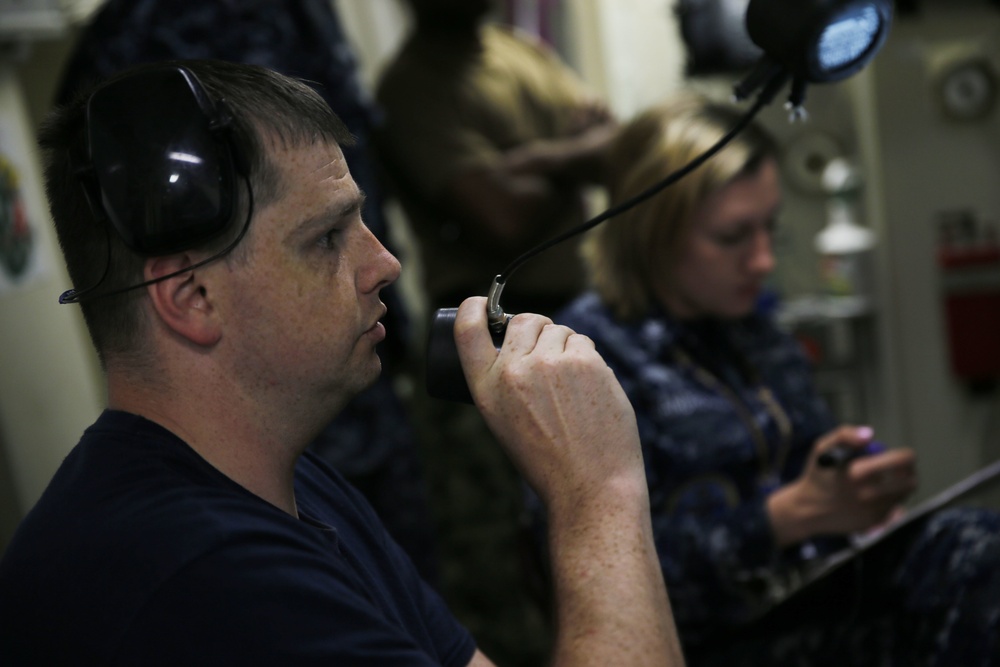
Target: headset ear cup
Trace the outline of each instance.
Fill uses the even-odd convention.
[[[253,193],[249,185],[248,147],[231,110],[224,102],[215,102],[190,68],[171,64],[153,64],[113,78],[95,90],[85,101],[81,142],[69,151],[70,187],[78,184],[95,223],[104,230],[108,252],[103,276],[83,290],[70,289],[60,296],[59,303],[72,303],[123,293],[185,272],[226,255],[245,237],[253,213]],[[240,232],[223,249],[193,265],[154,280],[95,292],[107,280],[112,262],[112,233],[133,252],[143,256],[161,256],[199,247],[228,230],[236,221],[240,176],[247,180],[249,207]],[[81,209],[80,217],[86,220],[87,212]]]
[[[77,179],[89,208],[96,222],[104,222],[109,219],[102,203],[100,187],[96,175],[92,166],[87,165],[75,169],[74,173]]]
[[[249,177],[250,171],[249,159],[240,142],[230,141],[229,145],[232,157],[234,168],[237,174],[244,177]]]
[[[88,160],[96,185],[88,196],[94,209],[98,206],[128,247],[142,255],[157,256],[195,247],[222,233],[233,223],[237,189],[237,161],[246,162],[235,153],[231,139],[232,113],[214,102],[191,70],[173,65],[150,67],[112,80],[94,92],[87,103]]]
[[[232,113],[226,99],[222,98],[215,103],[216,119],[213,123],[212,130],[221,133],[221,138],[229,148],[230,153],[234,168],[237,174],[243,177],[249,177],[250,171],[249,159],[243,146],[243,142],[239,141]]]

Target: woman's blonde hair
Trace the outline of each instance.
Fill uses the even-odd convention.
[[[773,138],[759,126],[751,123],[721,151],[691,173],[645,202],[604,223],[589,233],[581,246],[593,287],[618,317],[625,320],[641,317],[653,305],[656,281],[676,260],[694,214],[710,195],[740,176],[755,172],[766,158],[776,156],[777,148]],[[699,94],[683,94],[645,111],[623,126],[611,149],[609,160],[609,194],[613,206],[642,192],[708,150],[738,123],[745,112],[737,107],[713,101]]]

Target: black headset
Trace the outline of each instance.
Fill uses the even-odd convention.
[[[234,137],[233,117],[224,99],[213,100],[192,71],[180,65],[168,64],[147,67],[114,79],[96,89],[86,102],[85,147],[74,171],[83,188],[89,206],[97,221],[107,221],[128,247],[142,256],[159,256],[193,248],[221,234],[230,226],[237,206],[237,181],[244,178],[249,193],[248,168],[238,141]],[[115,294],[147,285],[143,283],[92,295],[108,274],[108,269],[96,284],[84,290],[69,290],[60,297],[61,304]],[[243,230],[234,242],[222,251],[185,271],[227,254],[244,236],[252,214],[252,201]]]

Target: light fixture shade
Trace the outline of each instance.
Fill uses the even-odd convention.
[[[870,61],[882,46],[888,34],[892,19],[892,0],[751,0],[747,8],[746,19],[747,30],[753,42],[759,46],[771,60],[785,68],[795,79],[812,83],[833,82],[849,77]]]

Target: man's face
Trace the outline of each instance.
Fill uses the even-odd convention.
[[[771,246],[774,222],[781,204],[781,192],[778,168],[774,160],[767,160],[755,173],[739,178],[711,195],[696,212],[691,228],[682,244],[678,262],[662,287],[662,301],[675,316],[683,318],[712,317],[728,319],[748,315],[754,307],[764,280],[776,265]]]
[[[386,336],[380,320],[386,312],[378,293],[398,278],[401,266],[364,225],[360,213],[363,196],[351,176],[339,146],[319,143],[292,148],[272,147],[273,163],[280,165],[282,196],[256,212],[244,256],[226,265],[232,279],[226,282],[223,316],[234,367],[254,394],[274,401],[289,400],[299,408],[336,409],[375,380],[382,368],[374,347]]]

